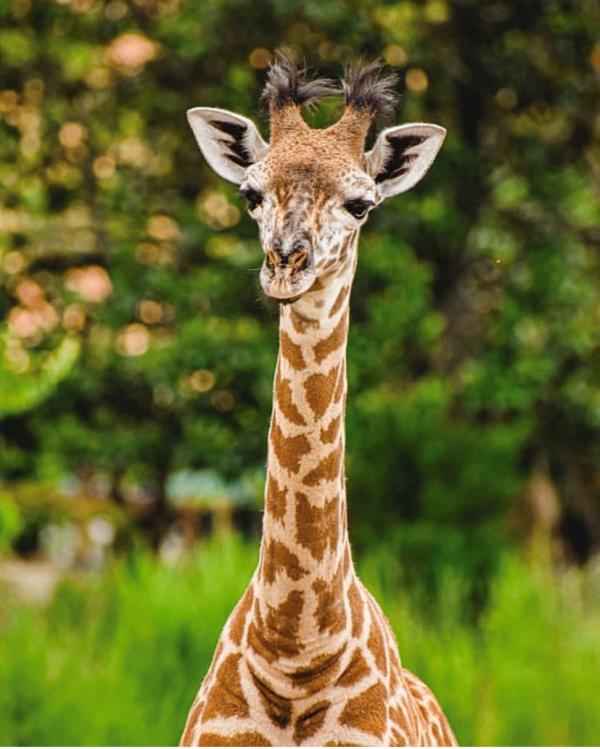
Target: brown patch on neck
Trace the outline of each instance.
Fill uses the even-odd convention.
[[[329,316],[330,318],[334,317],[341,308],[348,296],[350,291],[350,285],[341,288],[329,312]]]
[[[285,515],[287,505],[286,500],[287,490],[285,487],[281,488],[275,478],[269,473],[267,480],[267,485],[265,503],[266,511],[277,520],[282,520]]]
[[[328,546],[332,550],[336,548],[338,541],[339,527],[339,507],[340,501],[337,496],[325,503],[322,508],[317,507],[310,502],[305,494],[297,491],[295,508],[296,512],[296,539],[299,544],[309,549],[310,553],[317,561],[321,561]]]
[[[321,418],[325,413],[332,400],[334,392],[338,379],[342,374],[342,365],[334,366],[326,375],[318,373],[310,375],[306,380],[304,385],[307,401],[316,418]]]
[[[278,367],[275,386],[275,396],[277,404],[284,416],[292,423],[298,426],[306,426],[306,422],[302,415],[294,402],[292,392],[290,380],[282,377]]]
[[[302,482],[308,486],[316,486],[322,481],[329,481],[333,480],[341,475],[342,463],[342,451],[341,444],[338,444],[317,466],[303,477]]]
[[[339,349],[346,342],[348,327],[348,315],[346,312],[342,317],[330,335],[322,340],[313,347],[316,362],[319,364],[330,354]]]
[[[276,540],[272,540],[265,546],[261,568],[261,572],[263,577],[267,583],[272,584],[276,578],[277,572],[283,570],[291,580],[296,581],[308,573],[300,564],[299,558],[282,543]]]
[[[345,548],[343,564],[344,568],[344,575],[348,575],[352,568],[352,561],[350,547],[348,543]],[[347,528],[347,521],[345,513],[343,519],[343,527],[345,531]]]
[[[304,435],[298,435],[294,437],[285,437],[274,416],[273,420],[271,434],[271,442],[276,456],[281,466],[287,470],[294,474],[298,473],[302,458],[310,452],[310,444]]]
[[[203,732],[200,736],[198,742],[198,746],[235,747],[256,746],[261,747],[269,747],[273,746],[263,735],[257,732],[252,731],[248,732],[242,732],[231,735],[225,736],[212,732]]]
[[[238,717],[243,718],[249,716],[249,709],[242,690],[239,669],[240,653],[235,653],[226,657],[215,677],[215,683],[210,693],[203,715],[203,720],[207,721],[213,718],[220,717],[227,718]]]
[[[248,631],[248,645],[270,664],[282,656],[289,657],[298,655],[301,651],[302,647],[297,638],[300,618],[304,604],[304,596],[301,590],[291,590],[284,601],[277,607],[269,606],[264,622],[261,616],[259,602],[255,600],[254,615]]]
[[[332,635],[344,629],[346,622],[346,614],[344,605],[343,590],[343,577],[341,568],[338,568],[331,581],[326,582],[319,578],[314,581],[312,587],[317,597],[317,606],[315,615],[318,628],[321,633],[327,631]]]
[[[311,693],[315,693],[332,683],[339,671],[339,666],[340,660],[347,647],[345,642],[340,649],[333,653],[324,653],[312,659],[308,666],[300,668],[291,673],[290,677],[296,687],[302,688]]]
[[[372,620],[370,629],[369,638],[367,642],[367,646],[373,655],[378,669],[386,676],[388,670],[387,666],[386,649],[384,639],[374,611],[374,607],[370,606]]]
[[[306,364],[301,347],[294,343],[286,332],[282,330],[280,333],[280,351],[283,356],[296,371],[300,371],[306,368]]]
[[[357,647],[354,652],[348,665],[336,682],[336,686],[347,687],[354,685],[364,678],[370,675],[370,668],[363,655],[359,647]]]
[[[348,592],[348,598],[350,606],[352,626],[352,635],[355,637],[360,637],[363,627],[364,617],[363,608],[364,604],[360,592],[356,578],[354,578],[350,586]]]
[[[393,734],[396,733],[399,738],[409,737],[415,735],[413,721],[409,721],[409,718],[401,706],[398,705],[390,709],[390,720],[396,725],[396,729],[393,729]],[[405,738],[405,743],[400,745],[406,745],[406,740]],[[439,744],[439,746],[443,746],[443,744]]]
[[[339,415],[332,419],[327,429],[321,429],[320,433],[320,437],[321,441],[325,444],[329,444],[333,443],[337,436],[339,431],[341,421],[341,417]]]
[[[300,316],[293,308],[290,312],[290,317],[293,326],[297,333],[304,334],[312,326],[311,322]]]
[[[320,730],[324,723],[327,711],[331,704],[328,700],[323,700],[313,704],[296,719],[293,734],[293,740],[297,745],[314,735]]]
[[[387,718],[386,699],[386,692],[384,686],[378,682],[356,697],[348,701],[340,717],[341,723],[371,734],[381,739],[385,731]]]
[[[281,697],[263,681],[251,672],[253,682],[258,692],[266,714],[273,724],[279,728],[284,729],[290,724],[292,711],[292,700]]]

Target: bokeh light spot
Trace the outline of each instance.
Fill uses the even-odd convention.
[[[428,88],[428,77],[424,70],[420,68],[412,68],[407,71],[405,78],[406,85],[409,90],[415,93],[422,93]]]
[[[102,180],[108,179],[114,175],[116,168],[115,160],[112,157],[105,155],[96,158],[93,163],[93,169],[95,176]]]
[[[201,393],[210,390],[214,386],[216,379],[214,374],[210,370],[200,369],[191,374],[188,379],[188,385],[193,391]]]
[[[272,54],[267,48],[256,48],[249,54],[249,62],[252,68],[260,70],[265,69],[269,66],[272,58]]]
[[[239,209],[228,201],[226,196],[218,191],[207,191],[200,195],[197,201],[197,214],[202,221],[212,228],[228,228],[238,223],[241,217]]]
[[[22,305],[32,308],[39,307],[44,301],[44,291],[36,282],[31,279],[25,279],[18,284],[15,291],[17,297]]]
[[[82,144],[86,135],[86,130],[80,123],[74,122],[68,122],[61,127],[58,134],[58,139],[63,146],[67,148],[76,148]]]
[[[386,47],[383,52],[383,56],[387,63],[393,66],[400,67],[405,65],[408,60],[408,56],[404,48],[397,44],[393,44]]]
[[[137,75],[146,64],[155,58],[158,52],[158,45],[153,41],[138,33],[126,33],[112,41],[107,50],[107,54],[108,60],[122,72],[126,75]]]
[[[162,320],[163,312],[161,304],[153,300],[144,300],[138,304],[138,315],[141,321],[149,325],[158,323]]]
[[[108,274],[105,269],[97,265],[92,265],[85,267],[72,269],[66,274],[65,281],[66,287],[87,301],[97,303],[103,302],[112,292],[112,283]]]
[[[148,234],[153,238],[157,240],[173,240],[179,236],[179,227],[175,220],[168,216],[164,215],[154,215],[149,218],[147,228]]]
[[[150,334],[147,328],[143,325],[139,323],[134,323],[125,327],[120,333],[117,338],[117,351],[123,355],[132,357],[143,355],[148,350],[150,343]]]
[[[19,273],[24,269],[26,264],[24,255],[18,251],[14,251],[7,253],[3,259],[2,265],[4,270],[7,274],[14,275]]]

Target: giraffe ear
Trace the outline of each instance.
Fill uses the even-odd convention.
[[[268,145],[263,139],[254,123],[246,117],[222,109],[203,107],[196,107],[187,111],[187,118],[199,147],[210,166],[223,178],[237,184],[243,180],[246,170],[250,165],[264,157],[268,150]]]
[[[432,164],[444,140],[446,133],[446,129],[438,125],[423,123],[412,123],[385,129],[380,133],[372,149],[366,153],[367,170],[376,182],[378,194],[381,200],[406,191],[418,183]]]

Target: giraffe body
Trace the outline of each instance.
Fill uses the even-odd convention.
[[[357,627],[356,634],[328,659],[323,659],[324,667],[316,667],[314,676],[296,676],[300,668],[286,675],[279,674],[271,681],[263,674],[255,674],[253,657],[248,655],[248,639],[236,640],[236,633],[245,628],[248,602],[255,600],[254,581],[226,625],[211,668],[191,709],[181,745],[257,746],[454,746],[455,739],[447,721],[433,694],[416,676],[401,666],[394,637],[380,608],[356,577],[351,575],[359,601],[349,608]],[[382,642],[379,650],[374,653],[367,640],[381,637]],[[319,681],[318,689],[311,691]]]
[[[304,82],[289,60],[281,68],[270,73],[272,142],[268,147],[246,119],[220,110],[190,110],[200,115],[194,132],[209,162],[226,178],[239,181],[259,226],[265,257],[260,281],[267,295],[288,302],[280,307],[279,354],[276,369],[269,439],[263,532],[259,565],[245,593],[224,628],[212,664],[188,715],[182,745],[307,745],[455,745],[454,736],[435,698],[422,682],[402,668],[394,634],[380,608],[355,574],[348,537],[344,464],[344,423],[346,392],[346,356],[350,292],[357,261],[357,245],[363,207],[376,205],[385,195],[377,185],[377,174],[389,173],[391,181],[407,179],[401,165],[420,161],[413,148],[428,140],[425,124],[400,133],[407,151],[393,169],[388,159],[399,155],[399,143],[384,145],[385,154],[361,152],[374,105],[364,105],[365,75],[346,91],[350,104],[340,122],[324,131],[310,131],[298,113],[297,101],[321,82]],[[286,100],[286,85],[295,95]]]

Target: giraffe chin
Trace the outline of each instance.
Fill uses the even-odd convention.
[[[263,270],[260,277],[261,286],[266,296],[281,303],[288,304],[293,303],[306,293],[313,285],[316,279],[316,275],[310,272],[302,271],[302,278],[296,278],[292,276],[279,277],[268,274]]]

